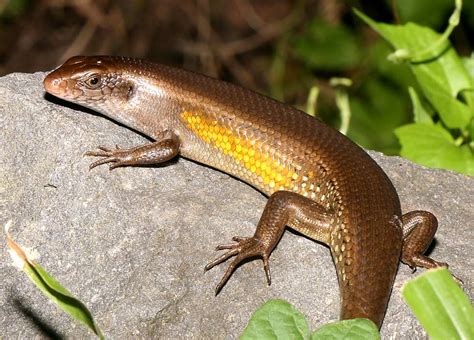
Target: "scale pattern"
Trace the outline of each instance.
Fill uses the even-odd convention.
[[[180,154],[238,177],[271,197],[269,201],[275,207],[274,214],[265,210],[261,220],[263,224],[286,217],[285,212],[289,214],[288,224],[305,235],[328,245],[335,263],[341,290],[341,319],[366,317],[381,325],[402,251],[402,238],[401,211],[398,196],[391,182],[382,170],[365,151],[334,129],[296,109],[246,89],[194,73],[136,59],[117,57],[74,57],[45,78],[45,87],[55,95],[88,107],[156,139],[168,130],[179,136]],[[278,195],[278,191],[289,191],[300,195]],[[431,226],[430,218],[425,218],[427,229]],[[102,80],[96,87],[95,75]]]

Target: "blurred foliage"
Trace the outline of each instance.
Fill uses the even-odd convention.
[[[414,123],[404,125],[394,130],[402,146],[401,155],[426,166],[449,169],[474,176],[474,148],[473,137],[471,128],[474,121],[474,80],[466,67],[472,58],[464,62],[453,48],[448,39],[449,35],[459,23],[462,6],[462,0],[456,0],[456,7],[448,21],[449,24],[443,34],[437,33],[429,28],[413,23],[408,23],[404,25],[394,25],[378,23],[356,10],[356,14],[397,49],[387,57],[393,62],[403,62],[412,72],[420,89],[416,90],[412,87],[408,88],[412,102],[414,114]]]
[[[307,67],[314,69],[319,69],[327,71],[339,71],[351,68],[355,66],[359,63],[361,56],[360,42],[357,36],[353,34],[349,28],[341,25],[335,26],[319,18],[315,18],[309,22],[303,33],[293,36],[292,46],[297,57],[306,63]]]
[[[25,13],[31,3],[31,0],[0,0],[0,20],[3,21],[13,20],[14,19]]]
[[[350,94],[352,115],[348,135],[352,139],[366,148],[379,150],[387,154],[398,154],[427,166],[450,169],[474,176],[474,147],[472,130],[474,113],[471,94],[464,94],[472,89],[472,58],[463,58],[464,67],[456,53],[451,49],[445,54],[430,54],[434,59],[417,66],[407,59],[405,64],[399,64],[386,60],[393,50],[385,43],[374,39],[355,21],[347,21],[335,26],[318,17],[307,22],[302,33],[296,31],[290,43],[290,50],[295,58],[301,61],[308,73],[318,75],[312,81],[318,83],[325,74],[341,73],[354,79],[355,85]],[[411,0],[387,1],[398,25],[385,25],[382,33],[374,22],[371,26],[384,36],[386,40],[397,48],[406,47],[418,52],[437,44],[438,35],[423,26],[399,26],[405,22],[415,21],[442,31],[447,26],[449,17],[454,8],[455,0]],[[474,2],[467,2],[464,7],[461,24],[452,35],[454,42],[460,41],[458,51],[472,53],[469,37],[473,29]],[[321,113],[322,118],[337,127],[340,123],[334,105],[325,101],[323,93],[321,107],[314,111]],[[430,113],[420,117],[422,102],[424,111]],[[418,98],[418,93],[422,93],[422,99]],[[465,96],[458,101],[458,95]],[[405,125],[414,120],[415,124]]]
[[[330,84],[330,79],[335,77],[352,79],[353,85],[346,90],[349,99],[351,115],[347,135],[365,148],[378,150],[391,155],[400,154],[401,148],[394,130],[413,121],[413,107],[408,88],[412,87],[417,94],[423,93],[409,66],[388,61],[387,56],[394,50],[353,13],[354,7],[376,21],[400,25],[411,21],[442,33],[454,7],[454,0],[387,0],[374,2],[369,0],[206,0],[143,0],[137,1],[115,0],[0,0],[0,74],[16,71],[28,72],[51,69],[75,54],[106,54],[135,56],[182,67],[237,83],[306,110],[310,90],[318,89],[317,103],[314,112],[327,123],[337,128],[342,124],[336,98],[339,90]],[[474,46],[474,1],[465,0],[460,24],[449,37],[459,55],[470,56]],[[473,62],[466,58],[465,63],[472,66]],[[426,101],[421,95],[420,102]]]

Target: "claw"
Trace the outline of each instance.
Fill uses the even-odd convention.
[[[97,148],[105,152],[112,152],[113,150],[107,147],[103,146],[100,146]]]
[[[84,154],[85,156],[102,157],[107,157],[112,155],[113,154],[113,150],[103,146],[100,146],[96,149],[98,150],[93,150],[85,152]]]
[[[250,239],[250,237],[243,237],[235,236],[231,239],[236,242],[240,242],[244,241],[248,239]]]
[[[108,163],[117,161],[116,157],[110,156],[109,157],[101,159],[90,164],[89,169],[90,170],[96,167],[97,166]]]
[[[116,168],[121,166],[123,164],[117,160],[115,160],[115,163],[109,165],[109,169],[110,171]]]
[[[218,251],[220,250],[233,249],[239,246],[237,245],[239,244],[233,243],[231,244],[225,244],[216,246],[215,250]]]
[[[239,256],[235,259],[234,259],[228,267],[224,275],[216,287],[215,292],[216,296],[218,294],[224,285],[228,280],[233,272],[235,268],[238,264],[244,258],[239,258]]]
[[[205,266],[206,271],[236,255],[236,257],[229,265],[224,275],[216,287],[216,296],[230,277],[237,266],[245,259],[257,256],[262,257],[267,283],[271,285],[271,277],[269,263],[269,253],[258,237],[239,237],[235,236],[232,240],[238,243],[218,245],[215,250],[230,250]]]
[[[94,151],[90,150],[92,151],[88,151],[84,153],[84,156],[92,156],[97,157],[95,156],[99,157],[102,156],[102,152],[96,150]]]
[[[269,264],[269,260],[268,256],[264,256],[263,258],[264,266],[264,270],[266,275],[267,283],[270,287],[271,283],[271,276]]]
[[[89,169],[90,170],[100,165],[109,163],[109,170],[112,170],[123,165],[122,154],[121,155],[122,150],[117,144],[115,150],[102,146],[100,146],[95,150],[88,151],[83,155],[88,156],[99,157],[103,157],[103,158],[94,162],[90,164]]]
[[[240,249],[235,249],[227,252],[214,260],[206,265],[205,268],[206,271],[221,263],[226,261],[229,258],[238,254],[239,250]]]
[[[234,243],[219,245],[216,248],[216,250],[220,250],[233,249],[239,248],[239,252],[241,249],[241,245],[239,244],[245,242],[251,238],[249,237],[241,237],[235,236],[231,239],[235,242],[237,242],[238,243]]]

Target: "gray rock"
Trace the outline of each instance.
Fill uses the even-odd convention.
[[[339,296],[334,267],[327,247],[287,231],[271,257],[273,284],[267,287],[260,259],[252,261],[238,268],[220,294],[214,297],[214,288],[226,268],[224,264],[206,273],[203,266],[215,257],[214,247],[220,243],[227,243],[233,235],[251,236],[267,199],[245,184],[222,173],[183,159],[161,167],[120,168],[111,172],[104,166],[88,171],[90,159],[82,154],[99,145],[133,146],[146,142],[145,138],[104,118],[52,98],[45,99],[42,85],[43,73],[31,74],[12,74],[0,79],[0,225],[13,219],[12,235],[22,246],[39,254],[38,262],[89,307],[106,336],[116,338],[144,337],[169,338],[237,338],[242,332],[253,311],[267,299],[278,298],[287,300],[306,315],[312,329],[339,317]],[[438,217],[440,224],[431,256],[450,264],[452,272],[464,280],[466,291],[473,295],[473,215],[474,179],[450,172],[426,169],[400,158],[371,153],[392,179],[399,192],[404,211],[423,209],[431,211]],[[11,265],[11,261],[3,241],[0,265],[0,331],[3,338],[62,336],[90,337],[92,333],[69,317],[42,295],[24,275]],[[416,276],[405,266],[400,266],[382,331],[385,338],[425,338],[424,332],[401,299],[400,289],[404,282]]]

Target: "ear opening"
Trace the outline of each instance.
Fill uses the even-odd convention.
[[[130,83],[127,84],[127,100],[130,100],[134,95],[136,91],[134,84],[130,82]]]

